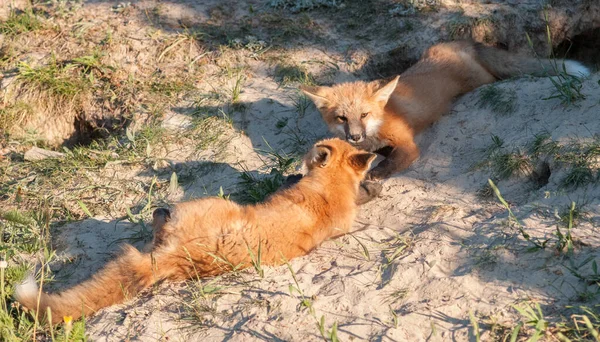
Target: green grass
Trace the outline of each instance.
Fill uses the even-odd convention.
[[[491,179],[488,179],[489,184],[497,198],[503,206],[507,209],[509,217],[509,223],[513,223],[519,231],[521,235],[525,240],[534,246],[529,249],[532,251],[545,248],[548,240],[543,241],[537,238],[531,236],[527,233],[523,224],[519,220],[516,216],[511,209],[511,207],[508,203],[503,197],[499,189]]]
[[[262,155],[263,168],[269,171],[267,174],[259,174],[255,175],[248,171],[244,171],[240,176],[240,181],[238,184],[238,191],[234,194],[236,198],[243,202],[250,203],[255,203],[263,201],[271,194],[278,190],[285,183],[285,174],[293,170],[299,161],[295,156],[291,156],[282,151],[276,151],[267,143],[269,150],[261,150],[257,151]]]
[[[567,188],[577,188],[594,182],[598,179],[594,174],[593,170],[589,167],[585,165],[576,165],[571,167],[569,171],[562,181],[563,186]]]
[[[235,81],[233,87],[231,91],[231,103],[234,110],[238,111],[242,111],[245,109],[245,105],[240,102],[240,96],[243,90],[243,85],[245,81],[245,76],[241,73],[235,77]]]
[[[285,182],[285,177],[281,171],[275,168],[272,168],[269,174],[263,175],[254,175],[247,171],[243,172],[240,176],[240,181],[237,185],[241,188],[233,195],[241,201],[247,203],[256,203],[264,201],[269,195],[277,191]]]
[[[518,174],[527,174],[532,169],[532,164],[529,156],[522,151],[517,151],[512,153],[498,153],[491,157],[492,167],[496,176],[501,179],[505,179]]]
[[[493,135],[491,144],[483,150],[485,155],[484,159],[473,166],[472,168],[489,167],[494,177],[499,180],[519,175],[528,175],[535,181],[536,171],[533,166],[541,162],[548,164],[554,160],[553,164],[568,171],[561,180],[561,187],[567,189],[574,189],[591,184],[596,184],[600,179],[599,165],[598,161],[600,157],[600,136],[595,136],[586,140],[578,141],[574,140],[564,143],[560,143],[552,139],[551,135],[545,131],[535,135],[532,141],[524,146],[518,147],[505,146],[505,142],[500,137]],[[489,190],[482,189],[482,194],[489,194]],[[557,170],[549,170],[554,172]]]
[[[315,81],[314,77],[305,67],[301,65],[297,65],[286,63],[279,63],[275,68],[274,72],[274,76],[281,86],[286,86],[299,84],[310,85],[314,85]]]
[[[23,11],[14,10],[14,9],[9,12],[9,15],[6,21],[0,23],[0,33],[8,35],[17,35],[38,30],[43,28],[43,24],[42,22],[33,11],[31,8],[28,8]]]
[[[513,90],[509,90],[503,89],[495,85],[489,85],[480,90],[480,95],[479,104],[481,108],[490,108],[495,113],[501,115],[508,115],[513,113],[516,108],[516,92]]]
[[[553,51],[551,51],[551,69],[548,74],[552,73],[554,76],[549,78],[554,87],[553,93],[549,96],[544,98],[544,100],[555,99],[559,99],[563,105],[568,106],[573,105],[580,100],[585,99],[585,95],[581,92],[583,85],[583,79],[577,75],[572,75],[568,74],[564,63],[558,63]],[[548,46],[552,47],[553,45],[548,16],[548,12],[544,10],[544,15],[546,23],[546,38]],[[531,39],[527,33],[526,36],[529,46],[533,49],[533,44]]]
[[[564,65],[560,66],[554,64],[553,68],[556,75],[557,76],[549,77],[555,89],[553,93],[549,96],[544,98],[544,100],[559,99],[563,105],[568,106],[572,105],[581,100],[585,99],[586,97],[581,91],[583,87],[583,82],[581,78],[577,76],[568,74]]]
[[[192,124],[185,136],[190,140],[190,142],[198,151],[205,150],[210,147],[214,147],[218,151],[222,150],[222,143],[225,143],[227,132],[231,130],[233,124],[231,119],[225,112],[221,111],[221,116],[205,116],[197,117],[192,120]]]
[[[26,341],[45,336],[54,337],[54,329],[47,324],[36,321],[35,317],[25,313],[17,303],[11,303],[15,285],[22,281],[30,271],[31,266],[22,259],[23,253],[36,254],[41,258],[42,262],[38,278],[45,284],[53,280],[48,265],[53,260],[55,255],[50,246],[50,233],[49,228],[53,215],[50,207],[32,212],[26,212],[15,210],[3,212],[0,216],[0,282],[0,341]],[[74,326],[66,327],[59,326],[56,335],[61,341],[81,341],[84,334],[84,325],[80,323]],[[65,328],[70,329],[70,333],[65,335]]]
[[[73,99],[78,95],[86,91],[89,85],[84,79],[77,77],[73,77],[74,64],[61,64],[53,57],[48,64],[44,66],[35,67],[26,62],[20,62],[18,65],[18,78],[29,85],[48,92],[53,95],[69,99]]]
[[[528,149],[533,156],[538,157],[542,155],[550,155],[552,156],[559,152],[561,147],[556,141],[552,140],[550,133],[546,132],[541,132],[543,133],[536,134],[533,141]]]
[[[48,232],[44,230],[45,222],[41,221],[44,217],[38,217],[32,213],[24,213],[17,210],[11,210],[1,214],[2,225],[0,227],[0,233],[2,238],[0,242],[0,253],[2,254],[3,260],[7,260],[20,253],[34,253],[39,251],[47,244]]]
[[[306,115],[306,111],[310,108],[311,102],[309,98],[303,94],[301,94],[296,98],[295,98],[293,103],[294,105],[295,110],[298,115],[298,118],[302,118]]]
[[[193,85],[189,82],[185,80],[179,79],[155,79],[150,85],[150,90],[155,94],[160,95],[166,97],[171,97],[176,96],[182,93],[195,89]]]

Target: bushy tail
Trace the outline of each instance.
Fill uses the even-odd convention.
[[[90,279],[72,288],[60,293],[52,294],[42,293],[38,299],[40,292],[32,276],[26,282],[17,286],[15,293],[16,300],[29,309],[34,310],[39,310],[39,318],[43,317],[47,313],[47,308],[51,308],[52,318],[52,323],[58,323],[66,316],[70,316],[74,319],[90,314],[104,307],[116,304],[150,286],[157,281],[167,278],[169,270],[165,267],[161,268],[154,268],[151,254],[141,253],[132,246],[124,246],[123,254],[117,259],[108,263],[104,268]]]
[[[539,59],[531,57],[520,56],[500,49],[486,46],[482,44],[475,44],[476,57],[480,64],[491,74],[498,79],[503,79],[528,74],[538,76],[551,76],[565,72],[574,76],[583,77],[590,75],[590,70],[579,62],[571,60],[559,59]]]

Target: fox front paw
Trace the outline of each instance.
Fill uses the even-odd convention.
[[[372,181],[377,181],[389,178],[392,174],[393,173],[389,168],[385,167],[385,164],[382,168],[381,166],[381,162],[380,165],[374,168],[367,174],[366,179]]]
[[[360,184],[358,196],[356,202],[357,205],[361,205],[366,203],[374,199],[379,196],[383,188],[382,184],[378,182],[365,180]]]

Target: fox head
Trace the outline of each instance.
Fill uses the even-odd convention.
[[[359,150],[348,143],[335,137],[334,139],[327,139],[316,143],[312,149],[308,152],[304,158],[304,163],[309,173],[317,169],[325,169],[331,171],[332,174],[338,176],[349,171],[354,176],[357,182],[362,180],[376,156],[375,154]]]
[[[355,144],[362,142],[367,137],[376,136],[383,121],[384,108],[390,96],[397,86],[399,75],[391,81],[382,85],[378,81],[368,82],[359,81],[355,82],[338,84],[331,87],[320,86],[302,86],[301,90],[312,100],[322,115],[331,132]]]

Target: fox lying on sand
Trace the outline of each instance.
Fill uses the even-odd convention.
[[[417,63],[389,82],[382,85],[380,81],[368,82],[361,81],[338,84],[331,87],[320,87],[302,86],[303,92],[312,99],[332,133],[336,134],[362,149],[370,151],[376,151],[385,148],[388,152],[387,158],[369,172],[367,179],[376,180],[387,178],[393,174],[407,168],[419,155],[419,150],[414,141],[415,136],[436,121],[449,110],[452,100],[457,96],[470,91],[480,86],[499,80],[524,74],[543,76],[556,74],[555,65],[562,71],[564,65],[566,72],[575,76],[586,76],[590,73],[588,69],[577,62],[569,60],[554,60],[530,58],[515,55],[505,51],[475,43],[463,42],[452,42],[435,45],[429,48]]]
[[[32,278],[17,287],[15,294],[16,300],[26,307],[44,314],[50,307],[53,323],[60,322],[64,316],[71,316],[75,319],[83,314],[88,315],[104,307],[124,301],[127,296],[132,296],[155,283],[164,280],[183,280],[200,276],[212,276],[229,271],[233,265],[238,269],[249,267],[260,248],[262,265],[272,265],[281,264],[290,259],[307,254],[325,240],[348,232],[356,215],[356,200],[359,184],[364,178],[375,155],[371,153],[358,150],[341,139],[329,139],[317,143],[303,160],[309,172],[300,181],[289,188],[278,192],[262,203],[244,206],[219,198],[208,198],[177,204],[171,214],[166,208],[154,211],[154,234],[153,249],[151,253],[142,253],[128,245],[124,247],[123,254],[87,281],[63,292],[55,294],[40,293]]]

